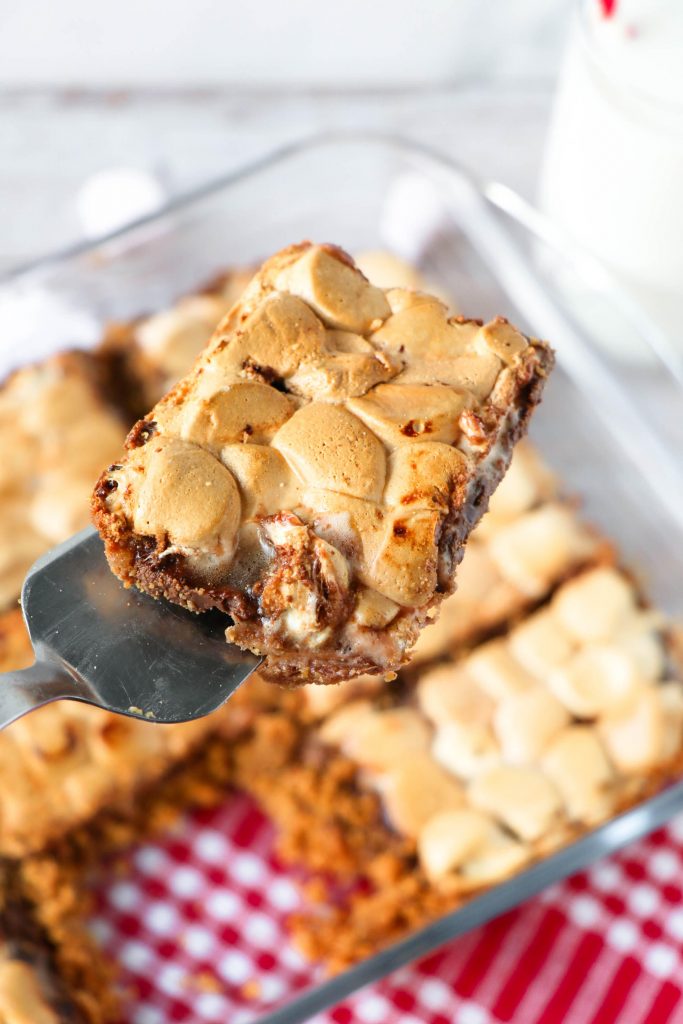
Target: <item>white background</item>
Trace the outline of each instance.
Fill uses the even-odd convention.
[[[87,0],[0,0],[0,270],[72,241],[81,233],[76,201],[80,186],[89,175],[106,167],[131,166],[158,174],[166,191],[173,193],[239,164],[283,140],[340,125],[395,130],[436,144],[483,174],[500,178],[533,196],[571,0],[346,0],[261,0],[256,4],[226,0],[120,0],[116,3]]]

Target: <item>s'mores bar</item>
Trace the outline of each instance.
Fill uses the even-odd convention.
[[[197,611],[218,608],[233,618],[226,639],[265,657],[261,675],[282,682],[335,682],[365,673],[384,674],[400,667],[430,613],[454,587],[454,575],[468,534],[482,514],[538,401],[553,360],[548,345],[528,339],[501,318],[488,323],[451,317],[439,299],[402,288],[383,290],[370,284],[346,253],[332,246],[304,244],[287,248],[267,261],[217,330],[192,370],[129,434],[125,452],[100,478],[93,499],[94,520],[103,537],[111,568],[124,582]]]

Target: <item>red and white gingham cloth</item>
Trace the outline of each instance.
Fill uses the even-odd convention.
[[[668,827],[535,898],[519,908],[453,942],[434,955],[367,988],[315,1020],[315,1024],[597,1024],[657,1024],[683,1020],[683,816]],[[249,800],[239,797],[212,811],[203,811],[184,818],[169,837],[134,848],[95,890],[97,911],[92,925],[107,954],[122,965],[123,980],[133,997],[127,1024],[170,1024],[174,1022],[248,1024],[319,977],[288,942],[284,919],[300,903],[295,884],[272,855],[273,829]]]

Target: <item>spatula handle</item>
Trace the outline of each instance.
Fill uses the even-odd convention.
[[[0,730],[28,712],[59,698],[73,698],[81,696],[75,680],[65,671],[57,665],[37,662],[32,666],[26,669],[0,674]]]

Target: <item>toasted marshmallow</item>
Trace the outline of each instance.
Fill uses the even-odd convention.
[[[651,687],[638,690],[630,702],[620,705],[613,711],[603,716],[598,723],[598,732],[612,761],[618,769],[626,775],[650,770],[665,758],[667,735],[666,729],[665,704],[659,692],[659,687]]]
[[[343,708],[324,722],[320,734],[323,741],[337,746],[347,755],[363,767],[375,772],[385,771],[420,752],[427,752],[430,740],[430,730],[424,719],[416,712],[406,707],[384,711],[374,711],[369,703],[358,701]]]
[[[202,369],[206,377],[201,389],[233,383],[237,380],[250,378],[267,380],[273,377],[286,380],[292,376],[302,364],[321,358],[325,349],[326,337],[323,325],[308,305],[292,294],[273,293],[253,309],[245,308],[245,318],[235,331],[231,315],[218,327],[204,356]]]
[[[223,297],[212,295],[198,295],[185,298],[170,309],[146,318],[137,328],[135,334],[138,343],[143,351],[153,362],[162,365],[170,381],[178,379],[186,372],[209,339],[214,328],[226,311],[226,302]]]
[[[463,789],[428,753],[418,751],[396,761],[384,772],[375,779],[375,784],[382,796],[386,813],[393,827],[399,832],[412,838],[417,838],[425,824],[433,815],[462,806],[465,798]]]
[[[389,449],[426,441],[441,442],[451,446],[460,434],[459,416],[469,404],[467,395],[447,386],[436,384],[431,385],[394,383],[378,385],[361,397],[348,400],[348,408],[365,423]]]
[[[441,519],[439,512],[419,509],[398,510],[390,516],[385,523],[376,556],[369,567],[364,582],[369,584],[380,593],[397,604],[410,607],[422,607],[436,590],[438,569],[438,536]]]
[[[455,309],[452,298],[440,292],[439,288],[410,263],[391,252],[384,250],[368,250],[356,255],[356,264],[374,286],[387,290],[396,289],[427,292],[440,298],[451,310]]]
[[[470,323],[465,326],[449,319],[447,309],[438,299],[428,296],[416,296],[411,293],[401,293],[397,290],[389,293],[388,299],[392,307],[392,315],[372,335],[373,343],[393,354],[405,354],[410,358],[451,358],[465,353],[468,347],[474,344],[478,328]]]
[[[531,598],[542,596],[551,584],[565,571],[567,566],[587,558],[595,546],[595,541],[569,508],[561,504],[547,503],[496,531],[489,541],[490,554],[503,576]]]
[[[237,442],[249,441],[255,444],[268,444],[278,430],[294,413],[296,406],[291,398],[259,382],[240,381],[219,389],[208,397],[187,403],[180,433],[183,439],[219,452],[223,446]]]
[[[519,352],[523,350],[525,342],[523,336],[504,317],[497,317],[480,328],[474,348],[487,350],[495,355],[505,363],[510,363]]]
[[[121,461],[131,467],[104,471],[94,494],[93,510],[115,572],[128,582],[196,609],[212,603],[231,614],[230,641],[266,656],[260,672],[271,679],[334,681],[363,671],[390,672],[401,665],[430,613],[450,588],[464,541],[505,467],[520,424],[525,423],[553,358],[545,344],[528,339],[499,320],[488,326],[451,318],[438,298],[393,290],[389,295],[369,282],[344,252],[332,246],[305,243],[287,248],[266,261],[217,329],[192,369],[131,432]],[[180,444],[198,447],[222,464],[224,498],[230,489],[229,544],[195,516],[202,533],[190,539],[187,502],[181,543],[177,522],[167,531],[169,510],[152,522],[152,492],[163,494],[164,480],[179,480],[191,456]],[[245,574],[243,535],[256,521],[270,537],[271,519],[296,525],[306,532],[305,543],[265,545],[272,558],[258,559],[258,573]],[[334,598],[331,609],[310,554],[314,548],[333,567]],[[156,527],[154,548],[138,526]],[[146,550],[144,565],[129,553]],[[347,572],[338,572],[340,559],[347,560]]]
[[[468,676],[466,669],[459,665],[450,663],[442,665],[438,665],[422,674],[417,685],[417,697],[421,710],[435,724],[441,724],[446,721],[454,720],[473,725],[486,725],[490,723],[495,703],[474,680]]]
[[[575,643],[562,626],[557,617],[547,608],[530,616],[511,631],[510,638],[510,649],[517,660],[538,679],[545,679],[548,673],[568,660],[575,649]]]
[[[428,820],[421,831],[418,842],[418,850],[421,866],[432,883],[439,885],[455,881],[457,888],[465,890],[495,883],[517,870],[529,859],[530,851],[522,844],[505,835],[486,814],[469,808],[442,811]]]
[[[460,808],[441,812],[428,819],[420,833],[418,847],[420,862],[430,880],[436,882],[461,868],[464,863],[478,854],[485,844],[493,826],[493,820],[483,813],[467,808]]]
[[[492,769],[502,762],[502,754],[499,742],[489,724],[467,724],[452,718],[436,726],[431,750],[435,759],[457,777],[463,780],[469,780]]]
[[[510,694],[499,702],[493,717],[493,727],[501,747],[503,758],[510,763],[529,763],[537,759],[557,734],[569,724],[570,717],[565,707],[541,684],[514,694]]]
[[[614,793],[609,789],[614,780],[613,770],[595,730],[587,726],[573,725],[558,733],[546,749],[541,762],[544,771],[555,785],[562,797],[571,820],[594,824],[608,817],[614,804]]]
[[[522,839],[528,841],[538,840],[553,827],[562,810],[560,794],[548,778],[535,768],[509,765],[502,765],[472,780],[468,790],[468,796],[472,805],[490,814]]]
[[[303,299],[318,315],[326,325],[338,329],[363,333],[388,317],[390,310],[384,292],[371,284],[352,264],[339,256],[340,250],[331,251],[323,246],[311,246],[295,261],[278,272],[273,283],[279,291],[287,291]]]
[[[467,779],[491,767],[500,760],[500,748],[491,729],[494,702],[460,667],[446,665],[434,668],[420,679],[417,690],[418,701],[422,710],[434,724],[435,730],[432,752],[437,761],[457,776]]]
[[[234,552],[237,532],[241,515],[241,503],[236,481],[220,461],[203,448],[177,439],[160,437],[135,450],[125,467],[111,474],[120,489],[133,495],[133,525],[139,533],[168,539],[170,545],[200,551],[229,562]]]
[[[584,643],[610,640],[630,616],[635,606],[634,594],[626,579],[614,568],[606,567],[592,570],[581,575],[563,587],[553,600],[553,609],[564,628],[578,640]]]
[[[501,638],[482,645],[473,652],[467,660],[467,671],[491,697],[497,700],[507,695],[518,693],[535,685],[535,679],[513,656],[506,641]]]
[[[448,496],[465,473],[465,459],[461,452],[449,445],[437,442],[404,446],[390,455],[387,481],[384,493],[384,503],[391,508],[439,510],[445,511],[448,506]]]
[[[275,448],[258,444],[235,443],[224,446],[220,452],[220,460],[230,472],[238,484],[242,505],[243,520],[248,520],[274,514],[284,505],[298,506],[301,490],[295,477],[287,462]]]
[[[639,674],[636,660],[623,649],[615,645],[595,644],[583,648],[575,653],[560,667],[552,670],[548,678],[548,685],[559,700],[577,717],[592,718],[627,705],[648,682]]]
[[[274,437],[273,446],[282,453],[306,484],[377,502],[383,492],[386,468],[385,452],[377,439],[353,414],[341,407],[311,403],[296,412]]]

